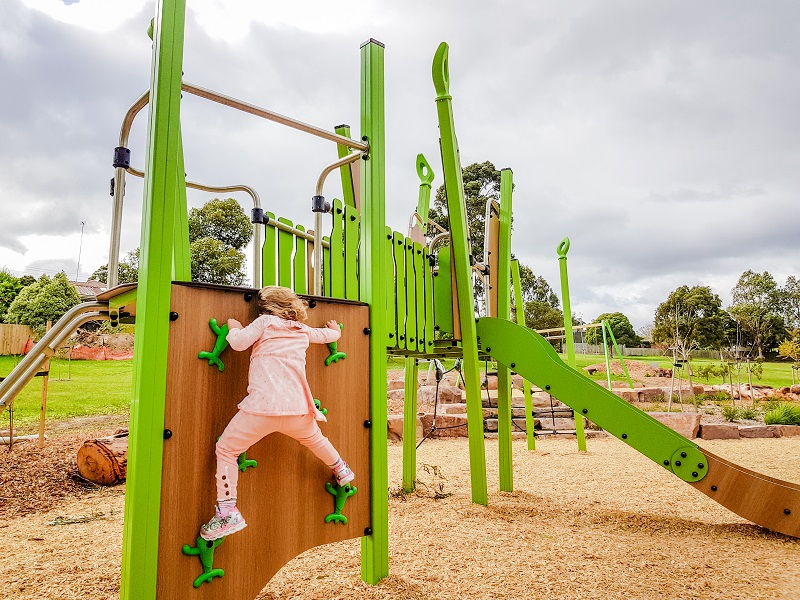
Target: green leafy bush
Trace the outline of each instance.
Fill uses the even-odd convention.
[[[758,410],[754,407],[746,407],[741,409],[740,410],[740,418],[748,420],[755,420],[759,419],[760,414]]]
[[[732,406],[723,406],[722,409],[722,415],[727,422],[732,422],[740,418],[741,414],[741,410],[739,408]]]
[[[766,411],[764,415],[764,420],[765,424],[792,425],[800,425],[800,405],[784,402],[782,403],[777,403]]]

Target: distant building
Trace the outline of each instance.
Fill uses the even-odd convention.
[[[95,300],[97,295],[101,293],[107,289],[107,285],[102,282],[94,280],[88,280],[90,281],[82,282],[70,281],[70,283],[75,289],[83,302]]]

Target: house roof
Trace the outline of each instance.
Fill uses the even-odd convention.
[[[107,285],[102,282],[94,280],[88,280],[90,281],[82,282],[70,281],[70,283],[76,290],[82,300],[94,300],[96,296],[107,289]]]

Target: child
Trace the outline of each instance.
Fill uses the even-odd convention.
[[[310,343],[329,343],[339,339],[341,332],[336,320],[327,321],[325,328],[311,328],[303,323],[307,318],[306,305],[290,289],[271,285],[258,292],[258,318],[245,328],[236,319],[229,319],[227,341],[234,350],[241,351],[253,346],[250,362],[247,395],[238,406],[239,411],[228,424],[216,445],[217,469],[216,473],[217,499],[216,515],[201,528],[201,536],[208,541],[218,539],[243,529],[247,525],[236,507],[238,472],[237,457],[265,436],[277,431],[298,440],[331,468],[339,485],[345,485],[354,479],[353,473],[315,423],[327,420],[315,406],[305,373],[306,351]]]

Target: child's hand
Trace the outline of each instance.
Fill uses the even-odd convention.
[[[326,322],[326,327],[337,331],[341,331],[338,323],[334,318]]]
[[[243,327],[241,323],[238,320],[234,319],[228,319],[227,323],[228,325],[229,330],[238,329],[242,329]]]

